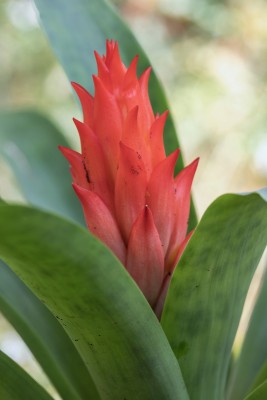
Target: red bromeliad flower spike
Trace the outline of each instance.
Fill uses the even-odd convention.
[[[70,163],[74,189],[82,204],[87,225],[91,233],[98,238],[113,251],[139,286],[157,315],[160,318],[171,275],[191,235],[186,235],[190,208],[190,191],[192,182],[198,163],[198,159],[185,168],[174,178],[174,169],[179,153],[179,149],[166,157],[163,142],[163,131],[167,113],[160,115],[154,115],[148,95],[149,68],[138,79],[136,74],[137,56],[127,69],[121,60],[117,42],[107,41],[106,54],[102,57],[95,53],[98,69],[98,75],[93,77],[95,89],[94,98],[80,84],[72,83],[81,102],[84,118],[84,122],[74,120],[80,136],[81,146],[81,154],[72,150],[61,147],[61,151]]]

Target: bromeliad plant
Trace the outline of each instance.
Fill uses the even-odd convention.
[[[81,51],[88,52],[91,42],[104,42],[104,37],[115,37],[119,40],[122,57],[128,68],[122,63],[116,42],[107,42],[106,56],[96,55],[99,75],[94,77],[94,98],[79,84],[73,85],[82,103],[84,122],[75,121],[81,139],[81,153],[70,150],[62,135],[47,119],[34,112],[0,113],[1,153],[10,161],[25,197],[34,207],[0,203],[0,309],[25,341],[63,400],[105,399],[176,400],[254,400],[267,398],[267,350],[265,342],[267,323],[265,302],[267,281],[265,277],[238,359],[234,360],[230,356],[248,288],[267,242],[267,215],[266,190],[244,195],[224,195],[213,202],[197,225],[192,208],[188,226],[190,190],[198,160],[183,168],[177,149],[178,145],[171,120],[167,118],[164,137],[167,157],[163,145],[163,130],[167,114],[154,114],[148,96],[148,68],[140,76],[136,73],[137,59],[132,57],[139,52],[142,69],[147,62],[144,54],[129,31],[103,0],[71,2],[35,0],[44,26],[70,79],[86,86],[91,65],[81,62]],[[50,395],[20,367],[4,354],[0,352],[0,398],[16,400],[51,399]],[[82,204],[89,232],[81,224],[80,206],[72,192],[64,161],[59,156],[56,148],[58,143],[70,164],[75,191]],[[153,106],[158,113],[166,109],[165,98],[153,72],[151,77]]]

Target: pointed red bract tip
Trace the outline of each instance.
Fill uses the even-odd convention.
[[[80,85],[74,82],[70,82],[77,95],[80,101],[82,107],[84,122],[89,125],[90,125],[93,119],[93,102],[94,104],[93,98],[89,92],[84,88]]]
[[[74,189],[83,206],[86,222],[89,229],[92,234],[102,241],[105,245],[111,249],[124,265],[126,257],[126,249],[120,233],[119,229],[115,220],[108,208],[99,196],[95,193],[89,190],[87,190],[79,186],[80,185],[73,184]]]
[[[59,146],[59,149],[64,156],[68,161],[70,165],[70,169],[73,181],[77,184],[83,186],[81,187],[89,188],[88,183],[86,177],[84,173],[84,166],[83,159],[80,153],[65,147]]]
[[[161,243],[158,232],[154,223],[153,217],[149,207],[145,206],[136,220],[134,224],[130,235],[127,253],[126,268],[137,283],[145,295],[151,305],[154,306],[163,281],[164,273],[164,257]]]
[[[123,82],[123,90],[128,90],[126,89],[132,88],[133,84],[135,85],[137,82],[137,70],[138,56],[135,56],[125,74]]]
[[[144,164],[138,153],[122,143],[120,143],[120,154],[115,185],[115,203],[116,215],[126,244],[128,241],[131,229],[138,215],[143,208],[145,203],[145,194],[147,182],[147,177]]]

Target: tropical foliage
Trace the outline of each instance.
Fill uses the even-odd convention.
[[[16,205],[0,201],[0,310],[11,323],[31,350],[62,399],[129,399],[255,400],[267,398],[267,354],[265,340],[267,332],[265,299],[267,278],[265,277],[237,360],[232,358],[232,348],[249,286],[267,243],[267,203],[266,189],[245,194],[226,194],[215,200],[208,208],[198,223],[192,206],[189,226],[195,230],[173,274],[160,322],[141,291],[115,256],[85,228],[79,204],[72,191],[66,164],[57,149],[57,145],[69,146],[63,135],[46,117],[35,111],[6,111],[0,113],[0,153],[13,169],[19,185],[28,205]],[[131,32],[105,0],[82,0],[66,2],[62,0],[35,0],[42,24],[53,48],[69,78],[92,90],[88,76],[94,72],[93,49],[103,55],[106,38],[118,40],[123,61],[128,66],[135,55],[139,54],[140,72],[149,66],[148,59]],[[20,367],[5,354],[0,352],[0,397],[4,399],[52,399],[50,395]],[[153,72],[151,78],[151,100],[154,111],[162,113],[168,107],[161,85]],[[168,155],[178,147],[177,136],[170,116],[165,128],[165,148]],[[180,156],[176,172],[182,171],[183,163]]]

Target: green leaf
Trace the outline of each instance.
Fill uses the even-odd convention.
[[[263,383],[247,396],[246,396],[244,400],[266,400],[267,396],[267,380]]]
[[[58,149],[58,145],[69,146],[65,138],[60,132],[47,118],[35,111],[0,111],[0,154],[8,161],[14,172],[23,195],[31,204],[60,214],[68,217],[83,224],[82,210],[79,203],[71,187],[71,178],[68,169],[68,165]]]
[[[220,400],[224,398],[225,387],[232,347],[248,288],[254,273],[267,242],[267,205],[264,199],[257,193],[247,195],[224,195],[217,199],[206,211],[184,253],[175,271],[168,294],[162,318],[162,325],[180,365],[191,400],[200,400],[213,399]]]
[[[123,267],[107,249],[86,230],[79,226],[49,214],[28,207],[1,205],[0,210],[0,256],[46,305],[56,315],[83,358],[94,381],[102,399],[112,400],[125,399],[182,400],[188,398],[180,372],[179,366],[159,323],[141,292]]]
[[[66,400],[76,400],[92,398],[95,399],[99,398],[94,385],[86,368],[82,360],[69,337],[56,319],[48,310],[4,263],[0,261],[0,310],[14,327],[28,346],[39,363],[61,396]]]
[[[266,310],[267,288],[267,272],[266,270],[262,281],[262,285],[255,305],[249,323],[242,347],[238,358],[234,365],[233,375],[230,384],[230,388],[229,399],[236,400],[243,398],[251,387],[259,372],[260,372],[261,377],[259,382],[259,376],[256,383],[254,383],[254,387],[259,385],[263,380],[267,379],[267,365],[262,372],[261,370],[267,361],[267,349],[266,345],[267,329],[267,314]]]
[[[96,50],[101,54],[105,52],[105,45],[106,39],[111,39],[118,40],[122,57],[126,65],[129,65],[136,54],[139,54],[139,72],[148,67],[150,63],[144,52],[132,33],[123,21],[119,17],[113,8],[104,0],[80,0],[67,2],[64,0],[34,0],[40,15],[41,22],[47,34],[51,44],[67,75],[70,81],[78,82],[92,92],[93,88],[91,75],[96,72],[96,64],[93,55],[93,51]],[[164,92],[161,85],[154,72],[152,72],[150,80],[150,97],[155,112],[163,113],[168,107]],[[168,154],[178,147],[178,142],[173,121],[169,115],[165,129],[165,147]],[[196,226],[196,216],[192,206],[190,224],[190,228]],[[177,165],[177,171],[181,169],[183,165],[182,158],[180,155]]]
[[[19,366],[12,360],[6,355],[0,351],[0,398],[4,400],[53,400],[51,396],[34,380]]]
[[[253,382],[252,389],[250,390],[254,390],[255,389],[265,381],[267,381],[267,360],[266,360],[262,367],[260,371],[257,375],[254,381]],[[264,344],[266,347],[266,342]]]

